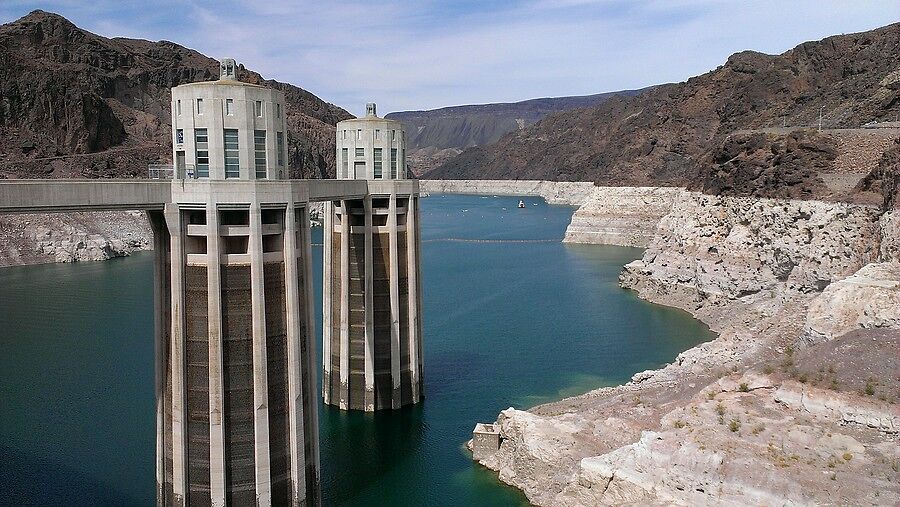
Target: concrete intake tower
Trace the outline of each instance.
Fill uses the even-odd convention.
[[[374,182],[401,182],[408,177],[405,161],[405,132],[402,123],[377,117],[374,104],[367,104],[366,117],[338,122],[336,133],[337,178],[344,180],[369,180],[370,194],[361,199],[343,199],[326,203],[324,227],[323,338],[323,394],[325,403],[345,409],[371,411],[396,408],[418,402],[423,398],[421,296],[419,257],[418,195],[412,187],[406,192],[398,185],[386,186],[380,191],[374,188]]]
[[[309,222],[306,204],[297,204],[287,177],[285,102],[283,92],[236,81],[234,60],[223,60],[219,81],[181,85],[172,89],[172,115],[174,170],[171,199],[162,213],[149,212],[155,235],[158,295],[166,300],[160,304],[157,345],[158,391],[158,472],[161,489],[158,503],[165,505],[318,505],[319,479],[315,382]]]

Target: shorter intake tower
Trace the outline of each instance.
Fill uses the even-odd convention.
[[[341,121],[336,128],[337,179],[369,179],[369,196],[326,203],[324,245],[325,277],[323,287],[323,394],[325,403],[345,409],[370,411],[395,408],[419,402],[423,398],[421,300],[417,185],[389,184],[408,177],[405,161],[405,132],[402,123],[377,117],[374,104],[367,104],[366,117]]]

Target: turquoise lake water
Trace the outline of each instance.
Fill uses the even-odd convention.
[[[495,474],[473,463],[462,446],[477,421],[493,421],[499,411],[510,406],[523,408],[628,380],[633,373],[669,362],[680,352],[714,336],[705,326],[684,312],[644,302],[616,285],[620,266],[640,256],[640,250],[620,247],[565,245],[560,242],[574,208],[548,205],[539,199],[526,198],[526,209],[516,209],[519,198],[435,195],[421,200],[426,400],[420,406],[375,414],[349,413],[320,405],[323,499],[326,505],[444,505],[489,506],[527,505],[523,494],[498,482]],[[151,505],[154,501],[154,443],[152,254],[145,253],[102,263],[31,266],[0,269],[0,505]],[[317,301],[321,294],[321,248],[314,247]],[[321,229],[316,229],[313,241],[321,243]]]

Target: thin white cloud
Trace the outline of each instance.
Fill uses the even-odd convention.
[[[730,53],[746,49],[780,53],[804,41],[839,33],[866,30],[900,20],[900,1],[886,0],[855,2],[814,0],[733,2],[717,0],[536,0],[528,2],[493,3],[385,0],[376,2],[337,2],[226,0],[165,0],[154,4],[97,0],[86,5],[73,0],[45,0],[40,8],[57,11],[84,27],[110,37],[119,35],[172,40],[214,57],[231,56],[267,77],[293,83],[359,114],[365,101],[377,100],[381,111],[432,108],[455,104],[520,100],[532,97],[595,93],[685,79],[720,65]],[[0,21],[10,21],[37,7],[36,1],[12,0],[0,4]]]

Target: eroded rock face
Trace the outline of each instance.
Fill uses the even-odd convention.
[[[72,262],[105,260],[128,255],[133,252],[152,248],[152,231],[143,212],[94,212],[90,213],[0,215],[0,266],[6,266],[55,262]]]
[[[874,328],[879,327],[900,329],[900,262],[868,264],[852,275],[830,285],[818,296],[811,301],[806,319],[806,338],[814,342],[832,339],[858,328]]]
[[[892,483],[899,474],[883,464],[893,462],[898,452],[894,435],[900,428],[900,422],[889,403],[807,386],[794,381],[781,381],[751,374],[714,382],[709,389],[663,417],[659,431],[645,431],[638,441],[600,456],[583,458],[570,483],[555,497],[551,505],[767,505],[836,503],[892,505],[900,499],[900,493]],[[876,421],[875,427],[850,421],[846,418]]]
[[[672,187],[596,187],[590,196],[573,215],[572,220],[566,231],[564,242],[588,244],[601,244],[634,247],[647,247],[653,237],[660,219],[671,211],[675,198],[685,190]]]
[[[823,202],[713,196],[687,191],[677,197],[671,212],[660,221],[657,233],[641,260],[627,265],[621,279],[624,285],[641,291],[652,290],[651,285],[679,288],[703,298],[739,299],[782,288],[807,293],[820,291],[833,281],[847,276],[879,256],[879,211],[877,207]]]

